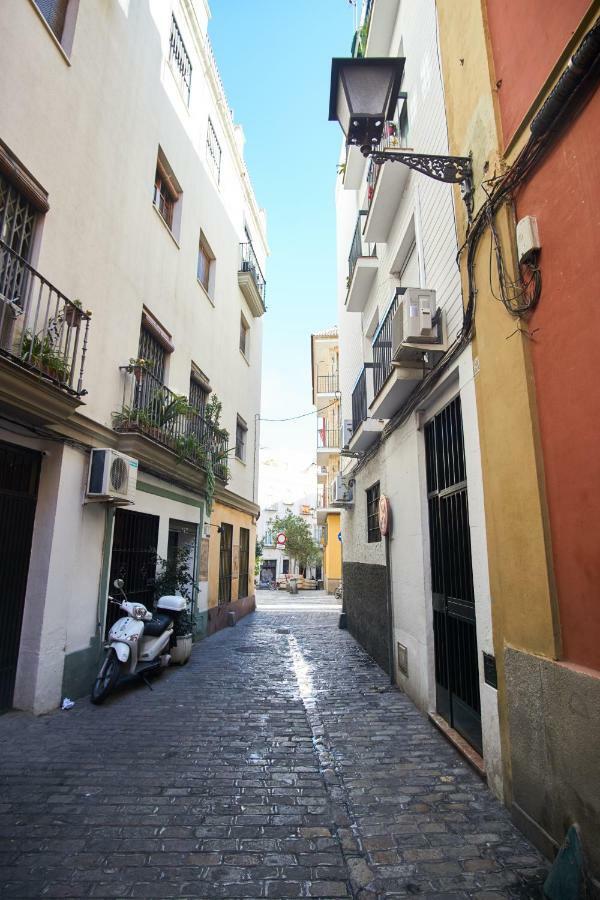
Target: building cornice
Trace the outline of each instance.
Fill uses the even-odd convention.
[[[215,501],[223,505],[231,507],[257,518],[260,513],[260,507],[253,502],[229,490],[221,485],[217,484],[215,490],[214,497]]]

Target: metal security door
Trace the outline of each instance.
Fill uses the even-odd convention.
[[[425,435],[433,604],[433,617],[437,711],[481,753],[482,747],[477,643],[463,431],[460,396],[457,397],[426,425]]]
[[[40,467],[40,454],[14,445],[0,444],[0,585],[0,619],[2,623],[0,630],[0,712],[11,707],[15,682],[35,515]]]
[[[218,601],[220,605],[231,601],[232,565],[233,531],[233,526],[229,524],[221,523],[220,546],[219,588],[219,596]]]
[[[152,610],[154,598],[154,583],[156,571],[156,557],[158,537],[159,517],[117,508],[115,515],[109,587],[109,593],[117,598],[113,585],[115,579],[122,578],[125,584],[124,589],[129,600],[140,603]],[[109,603],[106,614],[106,636],[116,620],[123,615],[117,606]]]

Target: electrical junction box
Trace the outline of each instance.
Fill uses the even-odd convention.
[[[519,262],[526,262],[533,254],[541,249],[538,227],[536,218],[532,216],[526,216],[517,223],[516,234],[517,247]]]

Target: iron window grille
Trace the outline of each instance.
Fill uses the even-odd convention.
[[[33,205],[0,173],[0,238],[8,247],[25,260],[29,260],[37,212]]]
[[[46,21],[58,41],[62,39],[69,0],[35,0],[35,4]]]
[[[236,428],[236,439],[235,454],[238,459],[245,462],[246,453],[247,431],[247,425],[238,417]]]
[[[250,529],[240,528],[239,563],[239,579],[238,598],[248,597],[249,593],[249,566],[250,556],[249,552],[250,546]]]
[[[203,416],[204,416],[208,392],[204,386],[194,377],[190,377],[189,394],[189,404]]]
[[[192,67],[190,58],[185,47],[181,34],[174,15],[172,15],[171,28],[169,46],[169,61],[174,75],[182,93],[186,99],[187,106],[189,105],[191,92]]]
[[[380,488],[380,483],[378,482],[366,490],[367,500],[367,535],[369,543],[381,541],[381,534],[379,526],[379,510]]]
[[[220,174],[222,153],[220,144],[210,117],[208,118],[207,140],[207,159],[211,170],[217,183],[220,184]]]
[[[160,384],[164,383],[166,351],[149,329],[142,327],[140,331],[140,335],[138,349],[138,358],[145,360],[147,365],[147,369],[155,378]]]

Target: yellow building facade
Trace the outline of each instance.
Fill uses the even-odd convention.
[[[317,523],[322,529],[321,543],[323,550],[323,579],[325,590],[333,594],[341,583],[342,567],[341,518],[337,504],[340,480],[340,453],[344,440],[339,385],[339,344],[337,327],[311,334],[311,358],[313,403],[317,410]]]

